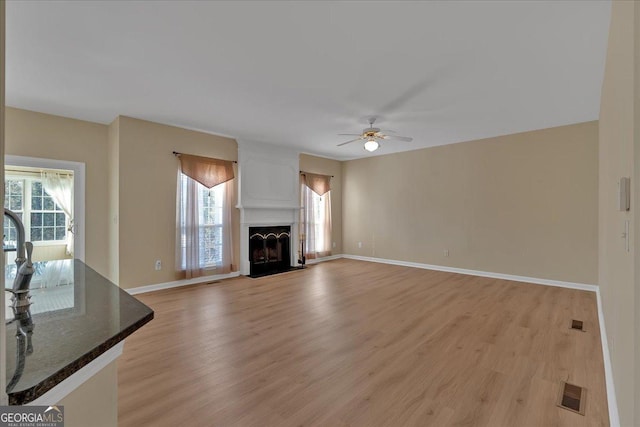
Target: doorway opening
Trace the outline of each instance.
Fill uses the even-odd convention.
[[[4,207],[13,211],[20,217],[25,227],[25,240],[34,243],[33,261],[50,261],[77,258],[84,261],[84,164],[82,163],[14,156],[5,156],[5,194]],[[5,216],[3,227],[3,245],[6,266],[12,266],[15,260],[16,230]]]

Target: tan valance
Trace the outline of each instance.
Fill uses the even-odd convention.
[[[181,165],[181,172],[208,188],[211,188],[234,178],[233,163],[232,161],[210,158],[184,154],[180,154],[179,157]]]
[[[325,175],[315,174],[304,172],[302,174],[304,177],[304,181],[307,186],[317,194],[321,196],[330,191],[330,182],[331,176]]]

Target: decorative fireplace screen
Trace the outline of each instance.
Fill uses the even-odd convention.
[[[290,252],[291,250],[291,231],[290,226],[271,226],[267,227],[249,227],[249,249],[250,271],[250,277],[257,277],[291,270]]]

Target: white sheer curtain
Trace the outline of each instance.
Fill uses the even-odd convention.
[[[328,183],[330,178],[326,175],[324,180],[325,184],[320,191],[326,191],[322,194],[317,193],[307,184],[311,183],[315,189],[318,189],[317,180],[318,175],[309,174],[305,174],[309,176],[301,175],[301,214],[300,229],[301,237],[304,241],[305,250],[304,257],[311,259],[331,255],[331,194]]]
[[[235,203],[235,193],[234,180],[232,180],[220,185],[225,185],[224,192],[224,200],[222,216],[223,217],[222,236],[222,265],[220,266],[222,274],[237,270],[237,266],[235,265],[234,254],[232,228],[232,214]]]
[[[302,205],[300,224],[300,238],[304,243],[304,256],[309,259],[316,258],[316,223],[313,210],[313,191],[304,183],[304,176],[301,176],[301,207]]]
[[[180,171],[178,174],[178,208],[177,217],[178,221],[177,232],[177,254],[176,264],[178,268],[184,271],[187,279],[203,275],[203,270],[200,265],[200,246],[199,242],[200,238],[199,215],[199,194],[198,183],[194,180],[190,178],[183,179],[183,175]]]
[[[62,174],[55,172],[42,171],[41,177],[44,190],[49,194],[57,205],[65,212],[67,220],[66,243],[66,254],[73,257],[74,251],[73,220],[73,176],[66,174]]]

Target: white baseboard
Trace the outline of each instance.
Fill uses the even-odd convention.
[[[231,272],[231,273],[207,276],[203,276],[195,278],[174,281],[155,284],[125,289],[123,289],[131,295],[135,295],[155,291],[203,283],[225,279],[239,276],[239,272]]]
[[[307,259],[305,264],[309,265],[327,261],[343,258],[345,256],[342,254],[334,254],[336,255],[331,255],[329,256],[312,259]]]
[[[577,283],[515,275],[475,270],[457,268],[453,267],[435,265],[411,262],[386,259],[371,257],[367,257],[355,255],[344,254],[342,257],[350,259],[389,264],[417,268],[455,273],[469,275],[501,279],[506,280],[544,285],[596,292],[598,288],[597,285]]]
[[[226,279],[240,276],[240,272],[233,272],[226,274],[214,275],[174,281],[148,285],[125,289],[123,289],[131,295],[134,295],[161,290],[197,284]],[[306,264],[309,265],[332,260],[338,259],[343,257],[342,253],[330,256],[307,260]]]
[[[207,276],[203,276],[195,278],[174,281],[155,284],[125,289],[123,289],[131,295],[133,295],[162,290],[203,283],[231,278],[240,276],[239,271],[226,274]],[[309,265],[332,260],[338,259],[343,257],[342,253],[325,257],[313,259],[314,260],[307,260],[306,264]]]
[[[620,427],[620,422],[614,383],[613,376],[611,359],[609,350],[602,303],[599,287],[596,292],[599,323],[604,366],[609,415],[610,427]]]

